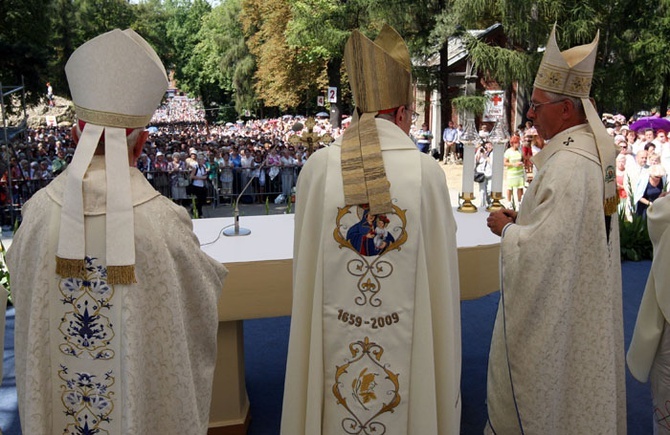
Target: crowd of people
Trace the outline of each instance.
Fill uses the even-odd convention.
[[[206,202],[219,203],[232,203],[245,187],[242,203],[273,201],[284,203],[292,200],[297,175],[309,155],[307,144],[289,142],[291,137],[301,133],[305,121],[304,117],[287,115],[280,118],[243,121],[221,125],[209,125],[205,122],[203,106],[198,100],[181,97],[167,97],[153,116],[148,139],[136,164],[152,185],[162,194],[190,208],[195,197],[196,207],[191,215],[203,217],[202,207]],[[8,205],[10,200],[6,187],[11,183],[11,202],[18,208],[38,190],[46,185],[70,163],[75,150],[70,127],[28,129],[24,138],[2,149],[2,161],[9,161],[10,171],[1,178],[4,188],[0,193],[0,204]],[[328,120],[319,120],[312,130],[319,134],[327,133],[336,138],[342,133],[340,128],[332,128]]]
[[[221,125],[208,125],[204,120],[204,109],[198,100],[178,96],[166,98],[153,117],[149,138],[136,165],[158,191],[186,207],[191,207],[193,196],[197,203],[193,215],[203,216],[202,207],[207,202],[218,204],[233,202],[246,186],[241,202],[246,203],[272,201],[283,203],[294,200],[296,178],[310,153],[305,145],[292,143],[289,139],[296,134],[294,126],[304,123],[304,117],[285,116],[280,118],[243,121]],[[619,115],[603,119],[619,150],[616,171],[621,210],[630,219],[633,214],[642,215],[650,203],[663,191],[670,168],[670,141],[666,130],[649,128],[633,130],[628,125],[634,121]],[[2,162],[9,162],[10,171],[3,174],[0,204],[9,205],[8,176],[11,176],[11,203],[18,207],[65,169],[72,158],[74,148],[70,127],[28,129],[23,140],[2,147]],[[542,149],[544,142],[529,120],[518,127],[512,135],[504,155],[506,201],[508,205],[518,206],[535,170],[530,158]],[[432,134],[425,123],[421,128],[412,127],[411,135],[419,148],[446,164],[461,164],[463,153],[462,135],[464,127],[450,121],[442,134],[443,149],[431,148]],[[490,132],[485,123],[479,131],[481,142],[475,155],[475,170],[485,175],[478,180],[480,206],[485,207],[491,204],[492,144],[488,139]],[[327,133],[336,138],[342,134],[342,129],[332,127],[327,120],[319,120],[313,131],[321,134]]]
[[[628,119],[622,115],[611,116],[607,114],[602,120],[617,149],[616,172],[620,211],[630,220],[633,215],[644,215],[646,209],[663,191],[667,190],[667,175],[670,171],[670,140],[667,135],[670,128],[670,115],[664,119],[656,115],[647,127],[629,127],[637,120],[633,117]],[[510,138],[503,157],[505,196],[508,206],[517,208],[522,200],[525,190],[532,181],[537,170],[531,159],[535,155],[544,147],[545,143],[534,127],[532,121],[528,121],[524,124],[518,126]],[[481,207],[486,207],[491,204],[491,185],[493,160],[493,145],[489,138],[490,133],[487,124],[482,124],[479,132],[480,140],[475,155],[475,173],[481,175],[474,177],[479,186],[479,202]],[[456,128],[451,120],[442,135],[443,152],[435,148],[431,150],[433,157],[447,165],[462,164],[463,152],[463,144],[460,139],[463,133],[463,126],[459,124]],[[665,126],[667,120],[667,128],[654,128],[654,126]]]

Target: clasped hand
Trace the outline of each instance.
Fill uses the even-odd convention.
[[[502,210],[491,212],[487,220],[487,225],[494,234],[501,236],[503,228],[510,223],[515,223],[517,215],[516,211],[508,209],[502,209]]]

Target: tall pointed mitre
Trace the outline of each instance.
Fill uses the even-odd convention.
[[[412,81],[410,56],[405,42],[397,32],[386,24],[374,42],[370,40],[357,30],[353,31],[345,47],[344,59],[359,117],[348,127],[343,136],[341,161],[345,200],[347,205],[369,204],[371,213],[376,214],[392,212],[390,185],[385,173],[375,118],[379,111],[391,109],[412,103],[411,85]]]
[[[84,220],[83,179],[100,140],[104,140],[107,183],[106,212],[106,258],[108,282],[112,284],[129,284],[135,282],[135,245],[133,211],[128,154],[127,133],[147,125],[165,93],[168,83],[166,72],[158,56],[146,41],[132,30],[115,29],[86,42],[73,53],[65,66],[65,70],[79,124],[83,126],[72,162],[64,173],[66,179],[61,216],[56,262],[58,274],[64,277],[80,277],[84,269],[86,238]]]
[[[594,135],[600,160],[604,183],[604,207],[606,215],[614,214],[617,210],[618,200],[616,189],[616,180],[615,161],[617,150],[612,138],[607,132],[594,106],[589,97],[597,51],[599,32],[591,43],[571,48],[561,52],[556,41],[555,33],[557,25],[553,26],[544,55],[534,82],[534,87],[545,91],[580,98],[590,127]]]

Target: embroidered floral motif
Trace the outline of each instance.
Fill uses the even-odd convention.
[[[401,400],[399,392],[399,374],[389,370],[390,364],[381,362],[384,351],[383,347],[365,337],[362,341],[357,341],[349,345],[352,359],[342,366],[336,366],[336,375],[332,390],[338,404],[343,406],[351,416],[342,420],[342,427],[347,434],[384,434],[387,426],[381,421],[383,414],[391,412],[400,404]],[[346,398],[350,396],[354,400],[350,402]],[[347,391],[347,385],[351,385],[351,389]],[[384,402],[380,398],[389,400]]]
[[[85,257],[85,272],[83,277],[61,279],[59,289],[63,297],[61,300],[66,308],[59,327],[65,341],[59,345],[61,352],[78,358],[99,359],[107,360],[114,357],[114,351],[108,346],[115,335],[113,325],[106,315],[112,307],[111,303],[114,293],[114,288],[106,283],[107,274],[103,266],[94,264],[95,258]]]
[[[61,400],[68,420],[68,424],[62,433],[66,435],[101,435],[110,433],[105,428],[111,421],[110,416],[114,408],[112,397],[114,393],[111,388],[116,381],[111,371],[105,373],[104,380],[100,381],[92,374],[80,372],[70,375],[67,367],[62,364],[57,376],[64,382],[61,386]]]
[[[556,89],[561,89],[563,84],[566,79],[566,73],[557,71],[553,71],[548,69],[541,69],[538,72],[536,80],[537,80],[538,84]]]
[[[395,250],[400,250],[407,239],[405,210],[393,205],[394,213],[376,215],[370,214],[368,206],[348,206],[338,209],[334,237],[340,248],[347,248],[356,253],[356,257],[347,263],[347,270],[352,276],[359,277],[358,284],[358,290],[360,294],[355,299],[356,304],[362,306],[368,304],[375,307],[381,306],[382,300],[377,296],[381,289],[381,279],[388,277],[393,273],[394,268],[392,263],[383,257]],[[351,211],[357,211],[355,216]]]
[[[589,91],[590,91],[591,79],[590,77],[582,77],[572,76],[569,82],[568,87],[568,91],[572,93],[583,94],[588,95]]]

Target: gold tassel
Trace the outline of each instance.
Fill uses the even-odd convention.
[[[116,284],[127,285],[136,283],[135,270],[134,265],[128,265],[124,266],[107,266],[107,280],[108,284]]]
[[[67,278],[77,278],[82,276],[84,271],[85,264],[83,259],[72,259],[62,258],[56,255],[56,273],[62,277]]]
[[[618,210],[619,198],[618,196],[613,196],[604,200],[604,207],[605,215],[607,216],[615,214]]]

